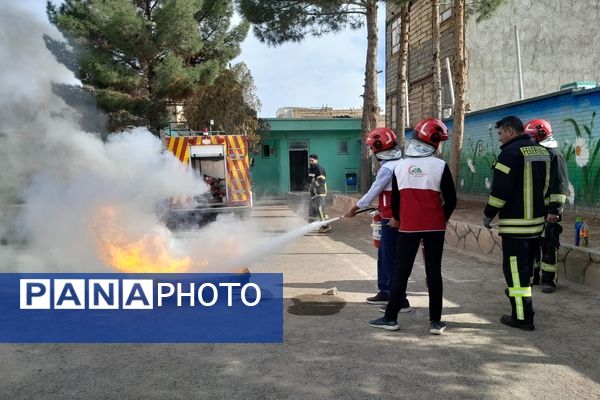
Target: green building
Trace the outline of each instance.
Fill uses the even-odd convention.
[[[265,120],[270,126],[270,131],[261,133],[261,153],[254,155],[254,165],[251,173],[254,193],[258,196],[280,194],[297,191],[305,191],[307,187],[308,165],[309,154],[317,154],[321,165],[326,169],[329,192],[357,192],[357,179],[359,175],[360,153],[361,122],[360,118],[335,118],[289,119],[270,118]]]

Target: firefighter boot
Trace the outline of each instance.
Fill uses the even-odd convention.
[[[329,225],[325,225],[319,228],[318,231],[319,233],[323,233],[330,232],[332,229],[330,225],[328,224]]]
[[[518,320],[510,315],[502,315],[500,322],[505,325],[527,331],[531,331],[536,330],[532,318],[530,321],[524,320]]]
[[[557,278],[558,274],[556,272],[552,272],[544,270],[542,270],[542,280],[541,278],[542,289],[541,289],[543,293],[551,293],[555,291],[557,286]]]

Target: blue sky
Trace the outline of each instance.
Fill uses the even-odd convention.
[[[349,30],[316,38],[310,37],[300,43],[289,43],[276,47],[270,47],[259,42],[251,31],[242,45],[242,54],[233,62],[244,62],[252,72],[262,106],[259,116],[264,117],[274,117],[279,107],[318,107],[327,106],[337,108],[361,108],[364,79],[364,72],[366,52],[366,27],[353,31]],[[379,32],[378,61],[378,70],[385,70],[385,7],[380,4],[378,16]],[[10,0],[0,0],[0,4],[9,1],[26,9],[41,20],[47,20],[45,14],[45,0],[21,0],[17,3]],[[379,106],[384,109],[384,72],[378,75],[378,92]]]

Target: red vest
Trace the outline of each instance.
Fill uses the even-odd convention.
[[[400,160],[394,169],[400,195],[400,212],[399,231],[404,232],[437,231],[445,231],[446,221],[442,206],[441,191],[441,181],[446,162],[430,155],[429,157],[408,157]]]

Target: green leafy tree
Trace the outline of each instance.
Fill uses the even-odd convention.
[[[95,95],[98,105],[109,114],[111,129],[115,129],[128,124],[147,125],[155,134],[167,124],[167,105],[171,102],[177,102],[190,96],[198,84],[212,82],[228,62],[240,53],[240,44],[248,33],[249,25],[245,21],[232,28],[231,21],[234,11],[233,0],[66,0],[59,6],[47,2],[47,14],[50,22],[60,30],[68,41],[68,46],[75,56],[69,66],[87,90]],[[69,59],[63,54],[62,59]]]
[[[252,151],[256,150],[260,139],[257,133],[260,123],[257,114],[261,106],[260,101],[256,95],[256,88],[251,73],[243,62],[223,71],[212,85],[200,85],[185,105],[185,117],[192,129],[199,131],[209,127],[210,121],[214,121],[214,128],[228,134],[247,135]]]
[[[368,132],[376,127],[376,119],[379,109],[377,102],[377,75],[376,71],[377,51],[377,10],[379,0],[356,0],[352,1],[332,0],[281,0],[277,1],[267,0],[236,0],[242,15],[254,25],[254,32],[260,41],[273,45],[278,45],[290,41],[297,42],[303,40],[307,36],[319,36],[332,32],[337,32],[347,28],[356,29],[366,25],[367,33],[367,47],[363,101],[362,134],[364,138]],[[361,188],[363,192],[369,187],[371,179],[370,160],[368,150],[363,141],[361,155]]]

